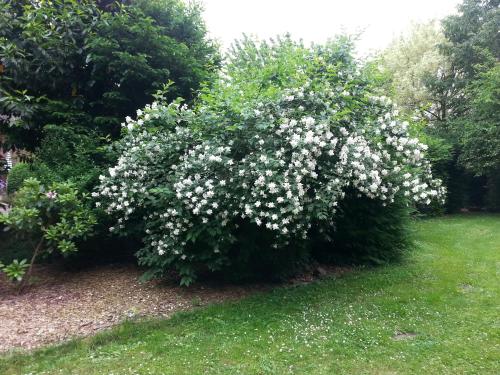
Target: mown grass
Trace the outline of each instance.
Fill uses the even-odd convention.
[[[337,279],[329,279],[298,287],[278,288],[237,302],[220,304],[177,315],[167,320],[124,324],[109,332],[60,346],[44,349],[28,355],[16,354],[0,358],[0,374],[314,374],[498,374],[500,354],[500,216],[490,215],[456,216],[418,221],[414,224],[417,247],[404,263],[368,270],[358,270]]]

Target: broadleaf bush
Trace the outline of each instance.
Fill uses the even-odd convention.
[[[442,200],[444,191],[439,180],[433,179],[429,162],[424,157],[426,146],[410,136],[407,123],[398,119],[397,112],[388,99],[373,96],[359,64],[352,56],[352,46],[348,38],[340,39],[321,46],[308,47],[284,37],[270,42],[256,42],[247,38],[235,44],[217,81],[202,91],[194,106],[188,107],[179,100],[169,104],[155,103],[137,111],[137,119],[127,118],[123,126],[124,137],[116,145],[120,155],[117,164],[101,177],[101,185],[94,195],[106,212],[117,217],[117,223],[110,231],[126,233],[131,223],[142,225],[144,247],[138,252],[139,262],[150,268],[149,275],[160,276],[173,269],[181,275],[181,284],[189,284],[204,271],[242,274],[242,269],[250,272],[284,274],[309,261],[314,247],[336,249],[335,238],[350,238],[335,230],[337,222],[356,222],[345,203],[359,204],[366,202],[394,212],[396,217],[409,215],[398,208]],[[381,247],[400,252],[404,242],[384,243],[381,235],[368,248],[374,258],[389,259],[388,254],[376,254]],[[369,222],[364,235],[371,236],[370,231],[392,230]],[[360,220],[366,212],[353,210]]]
[[[67,255],[76,252],[78,241],[87,238],[92,232],[93,227],[97,222],[88,204],[88,197],[78,193],[77,189],[70,182],[56,183],[46,186],[35,178],[27,178],[14,196],[11,209],[7,212],[0,215],[0,225],[6,230],[11,230],[29,240],[32,247],[30,263],[23,286],[28,282],[33,265],[40,255],[56,252],[63,255]],[[13,262],[13,267],[17,265]]]

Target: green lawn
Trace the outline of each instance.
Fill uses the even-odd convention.
[[[414,224],[417,247],[405,263],[369,270],[360,270],[336,279],[330,279],[299,287],[280,288],[236,302],[216,305],[177,315],[169,320],[123,324],[112,331],[92,338],[42,350],[30,355],[16,355],[0,359],[0,374],[205,374],[500,374],[500,216],[478,215],[474,216],[458,216],[419,221]],[[394,336],[398,332],[408,334]]]

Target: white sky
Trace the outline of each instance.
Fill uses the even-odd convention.
[[[269,38],[289,31],[294,39],[302,39],[306,42],[323,42],[341,32],[353,33],[364,31],[357,46],[359,54],[364,56],[374,50],[383,48],[389,44],[392,39],[408,29],[412,22],[424,22],[433,19],[438,19],[455,12],[456,6],[462,0],[306,0],[202,0],[205,10],[204,15],[211,37],[219,40],[223,47],[228,47],[235,38],[239,38],[244,33],[263,38]]]

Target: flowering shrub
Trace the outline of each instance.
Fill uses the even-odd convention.
[[[141,263],[150,267],[155,275],[172,268],[179,270],[184,284],[191,282],[199,269],[216,270],[231,264],[238,249],[247,245],[241,240],[251,233],[260,240],[252,251],[264,259],[267,252],[286,257],[293,249],[309,247],[312,232],[328,240],[328,234],[335,225],[337,208],[348,192],[389,206],[398,198],[410,204],[428,204],[434,199],[442,199],[444,191],[439,181],[432,178],[429,162],[424,158],[425,146],[408,134],[408,123],[399,121],[389,100],[372,96],[346,41],[307,48],[286,38],[274,42],[257,44],[247,39],[234,47],[218,81],[209,89],[203,90],[195,106],[189,109],[179,101],[167,105],[155,103],[137,112],[137,120],[127,118],[123,125],[125,135],[118,145],[121,154],[116,165],[101,180],[99,191],[94,194],[109,214],[118,215],[117,224],[110,231],[125,231],[128,220],[143,220],[144,247],[138,254]]]

